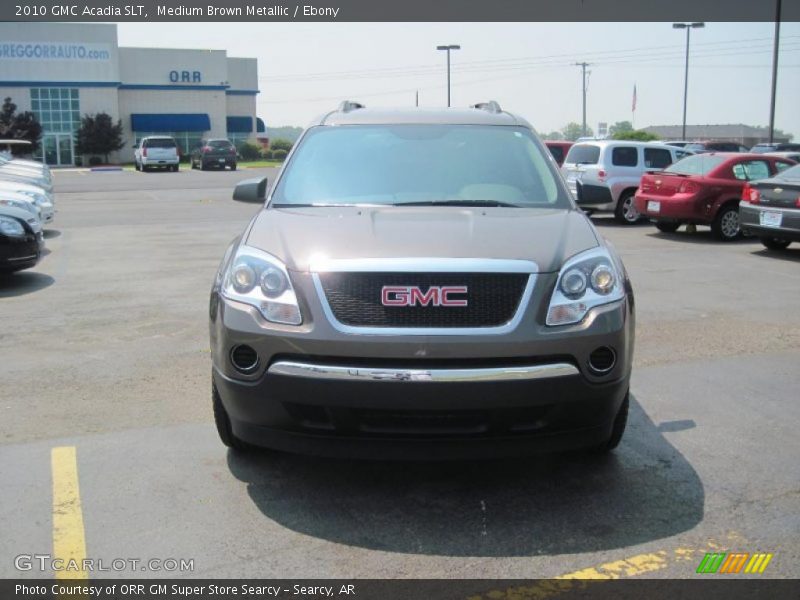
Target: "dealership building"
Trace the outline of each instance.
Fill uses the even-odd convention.
[[[83,116],[104,112],[123,124],[125,147],[111,156],[113,161],[133,161],[133,144],[146,135],[173,135],[184,153],[192,148],[204,137],[226,137],[235,142],[254,139],[265,130],[263,122],[256,117],[256,96],[258,92],[257,59],[228,57],[225,50],[118,47],[116,24],[14,23],[0,23],[0,99],[10,97],[20,111],[32,110],[43,127],[40,154],[48,164],[66,166],[80,161],[75,152],[75,133]]]

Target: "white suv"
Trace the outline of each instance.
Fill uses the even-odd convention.
[[[648,142],[606,140],[577,143],[571,147],[560,170],[578,203],[586,212],[613,211],[617,220],[624,224],[632,224],[639,220],[640,216],[635,207],[634,196],[642,175],[648,171],[662,170],[674,162],[692,153],[678,147]]]
[[[134,158],[136,170],[148,171],[151,167],[158,167],[174,171],[179,171],[180,154],[178,147],[174,138],[167,136],[149,136],[141,139],[138,145],[135,146]]]

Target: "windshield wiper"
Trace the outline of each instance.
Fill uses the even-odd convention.
[[[494,200],[474,200],[453,199],[449,200],[441,200],[419,201],[402,202],[392,204],[392,206],[460,206],[483,207],[505,207],[522,208],[517,204],[510,203]]]

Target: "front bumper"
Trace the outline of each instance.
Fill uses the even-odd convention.
[[[767,205],[756,206],[744,201],[739,206],[740,226],[745,233],[760,237],[767,237],[796,242],[800,241],[800,208],[780,208]],[[760,216],[762,212],[781,213],[781,219],[780,226],[774,227],[761,225]]]
[[[543,325],[542,298],[550,296],[556,275],[542,274],[520,323],[510,332],[494,335],[362,335],[338,331],[325,317],[310,279],[300,275],[293,282],[300,293],[305,324],[296,327],[267,324],[252,307],[223,299],[214,291],[211,300],[211,339],[214,382],[237,437],[252,444],[308,454],[381,458],[464,458],[565,450],[597,445],[609,438],[613,421],[628,389],[634,341],[633,297],[630,292],[623,300],[594,309],[581,324],[551,328]],[[231,350],[242,343],[254,348],[260,361],[249,375],[237,372],[231,363]],[[616,364],[607,372],[599,375],[589,367],[589,354],[605,345],[616,352]]]
[[[44,247],[44,241],[42,233],[28,233],[23,236],[12,236],[0,235],[0,271],[16,271],[30,268],[36,265],[41,258]]]

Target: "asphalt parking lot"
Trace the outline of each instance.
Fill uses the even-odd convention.
[[[776,256],[751,239],[729,244],[714,241],[709,232],[662,234],[649,225],[624,227],[603,216],[594,220],[623,255],[637,294],[637,338],[629,428],[617,453],[607,457],[569,455],[497,462],[445,463],[379,463],[324,460],[270,453],[245,457],[227,451],[217,439],[211,415],[207,304],[210,285],[222,253],[260,206],[230,200],[234,182],[274,169],[233,172],[56,172],[57,217],[45,237],[50,254],[34,269],[0,281],[0,386],[1,577],[34,577],[42,574],[15,570],[15,555],[51,552],[58,530],[53,447],[75,447],[86,555],[95,558],[194,558],[194,577],[533,578],[574,574],[629,577],[691,577],[706,551],[773,552],[765,577],[800,577],[800,455],[798,387],[800,380],[800,244]],[[142,573],[125,571],[105,575],[136,576]]]

